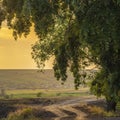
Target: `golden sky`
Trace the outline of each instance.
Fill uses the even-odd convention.
[[[14,39],[12,35],[12,31],[10,30],[4,25],[0,30],[0,69],[34,69],[38,68],[35,66],[37,66],[33,59],[32,59],[31,55],[32,49],[31,50],[31,45],[34,44],[37,39],[37,37],[34,32],[34,30],[31,31],[30,35],[26,38],[23,37],[17,40],[18,41],[14,40]],[[51,62],[52,61],[48,61],[46,64],[45,68],[48,69],[50,69],[52,67]]]
[[[18,39],[17,41],[13,38],[12,34],[12,30],[10,30],[5,26],[7,25],[3,25],[1,29],[0,30],[0,69],[37,69],[37,65],[36,64],[32,58],[31,54],[32,50],[31,48],[32,44],[34,44],[38,39],[34,32],[34,28],[32,27],[30,35],[29,34],[27,38],[25,38],[23,37]],[[50,59],[50,60],[46,62],[45,70],[46,69],[51,69],[52,67],[53,58]],[[91,65],[90,68],[90,69],[95,67],[93,66],[95,65]]]

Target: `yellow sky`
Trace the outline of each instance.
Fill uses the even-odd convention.
[[[34,32],[34,31],[32,28],[30,35],[26,38],[22,37],[20,40],[20,37],[17,41],[15,40],[14,39],[12,35],[12,31],[8,29],[4,24],[0,30],[0,69],[37,69],[37,65],[36,64],[32,58],[31,54],[32,50],[31,48],[32,44],[34,44],[38,39]],[[52,68],[52,64],[53,58],[46,62],[45,70],[46,69],[50,69]],[[93,66],[95,65],[91,65],[90,68],[90,69],[95,67]]]
[[[37,39],[37,37],[33,31],[32,29],[32,31],[28,37],[26,38],[22,37],[20,40],[19,38],[16,42],[12,36],[12,31],[10,30],[5,26],[3,26],[0,30],[0,69],[34,69],[38,68],[35,66],[37,66],[33,59],[32,60],[31,54],[32,48],[31,50],[31,45],[34,44]],[[52,61],[48,61],[45,68],[48,69],[52,67],[51,62]]]

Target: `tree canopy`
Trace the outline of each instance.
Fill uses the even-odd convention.
[[[92,83],[92,87],[91,89],[97,96],[104,95],[108,101],[111,100],[118,101],[119,97],[120,85],[120,38],[120,0],[1,0],[0,17],[0,26],[3,20],[7,20],[7,26],[11,29],[13,29],[13,35],[15,39],[23,35],[26,37],[30,32],[30,28],[33,24],[36,33],[39,39],[36,43],[32,48],[33,49],[32,56],[38,65],[38,67],[43,67],[45,61],[49,59],[50,57],[54,56],[54,67],[55,75],[58,80],[60,79],[64,82],[67,78],[67,71],[68,67],[71,72],[72,72],[75,79],[74,82],[77,89],[82,82],[82,78],[86,75],[79,72],[85,69],[85,67],[92,63],[98,66],[100,71],[96,76]]]

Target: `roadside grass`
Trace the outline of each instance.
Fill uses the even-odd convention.
[[[106,110],[104,107],[100,107],[96,105],[88,106],[86,106],[86,107],[91,114],[93,115],[97,115],[105,117],[109,117],[107,118],[112,117],[120,117],[120,101],[117,105],[117,111],[116,112],[112,111],[109,112],[107,111]]]
[[[23,108],[25,109],[20,109],[14,112],[9,114],[7,118],[3,120],[43,120],[41,119],[37,116],[36,117],[36,112],[39,112],[31,108]]]
[[[115,112],[112,111],[108,112],[103,108],[96,106],[89,106],[88,108],[90,111],[92,115],[97,115],[105,117],[119,117],[120,116],[119,113]]]

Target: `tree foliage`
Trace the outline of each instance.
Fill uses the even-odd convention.
[[[1,2],[0,15],[0,26],[2,21],[6,20],[9,28],[13,30],[13,35],[16,39],[22,35],[27,36],[30,32],[30,28],[33,23],[34,28],[39,40],[32,48],[33,50],[32,55],[34,59],[38,65],[38,67],[43,67],[45,61],[54,56],[55,57],[54,62],[54,67],[55,75],[58,80],[60,79],[64,82],[67,78],[67,71],[68,67],[71,72],[72,72],[75,79],[75,86],[77,89],[82,82],[84,74],[80,74],[80,71],[85,69],[85,67],[92,63],[98,65],[100,70],[96,77],[92,83],[92,90],[97,96],[104,95],[107,100],[114,99],[114,101],[118,101],[118,93],[120,90],[120,45],[120,0],[4,0]]]

